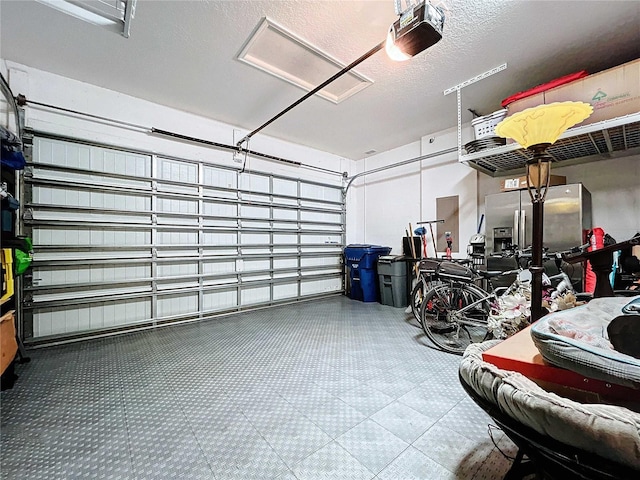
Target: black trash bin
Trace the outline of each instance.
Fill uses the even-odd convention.
[[[408,305],[407,282],[407,277],[406,273],[407,267],[407,263],[404,256],[380,256],[378,260],[378,265],[377,270],[381,297],[380,304],[398,307],[405,307]]]

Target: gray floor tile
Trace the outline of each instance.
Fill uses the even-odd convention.
[[[488,424],[493,423],[490,417],[470,399],[466,398],[460,402],[442,417],[438,424],[439,426],[450,429],[475,441],[481,442],[489,439]],[[500,437],[502,432],[496,431],[496,435]]]
[[[306,414],[309,419],[331,437],[334,439],[367,418],[366,416],[344,402],[337,398],[335,398],[319,406],[312,411]]]
[[[423,384],[416,388],[399,397],[398,401],[431,418],[440,418],[448,412],[460,402],[460,398],[447,396],[447,395],[434,392],[428,385]]]
[[[480,444],[437,423],[412,444],[425,455],[456,474],[458,478],[471,478],[491,453],[494,448],[493,443],[488,439]]]
[[[367,381],[366,384],[395,399],[403,395],[412,389],[416,388],[417,384],[408,380],[399,377],[389,372],[383,372],[383,373]]]
[[[298,480],[371,480],[375,475],[339,445],[333,442],[308,457],[293,468],[294,474]]]
[[[383,374],[386,371],[382,369],[375,366],[369,365],[363,361],[354,365],[346,367],[340,367],[340,370],[346,374],[363,382],[365,382]]]
[[[293,420],[303,421],[305,418],[301,412],[283,398],[275,399],[262,404],[258,399],[255,403],[249,402],[242,406],[242,412],[249,421],[260,431],[270,431],[284,424]]]
[[[327,376],[323,378],[316,379],[314,383],[320,386],[328,392],[336,396],[338,396],[364,384],[363,382],[342,372],[336,370],[336,374]]]
[[[371,420],[366,420],[336,439],[337,442],[360,462],[373,472],[377,474],[404,450],[408,447],[408,444]]]
[[[282,460],[290,467],[311,454],[329,443],[332,439],[311,421],[305,418],[296,419],[287,422],[262,431],[261,434],[267,441]]]
[[[398,437],[406,442],[411,443],[419,437],[438,420],[425,416],[408,406],[396,401],[371,416],[371,419]]]
[[[422,453],[413,447],[410,447],[404,451],[383,470],[378,474],[377,478],[381,480],[423,480],[427,479],[432,480],[453,480],[457,479],[456,475]],[[493,477],[496,479],[500,477]]]
[[[511,467],[512,463],[512,460],[507,458],[496,449],[494,449],[482,464],[474,475],[472,480],[491,480],[499,478],[504,478]]]
[[[203,439],[198,435],[198,442],[204,453],[207,463],[212,469],[216,479],[236,479],[240,480],[274,478],[287,472],[288,468],[284,462],[273,449],[266,440],[255,431],[243,429],[236,431],[229,431],[222,435]]]
[[[342,400],[366,416],[369,416],[380,410],[393,401],[393,398],[379,391],[372,387],[366,385],[362,385],[337,396]]]
[[[180,478],[213,479],[214,475],[194,436],[190,434],[179,436],[159,437],[142,439],[138,438],[131,440],[131,456],[135,478],[144,479],[171,479]]]
[[[320,386],[315,384],[311,384],[299,389],[295,392],[289,392],[281,393],[282,396],[297,409],[304,414],[315,411],[320,405],[336,398],[336,397]]]
[[[275,480],[298,480],[292,471],[288,471],[275,478]]]
[[[430,367],[422,362],[416,361],[412,362],[406,362],[386,371],[397,377],[418,384],[434,377],[434,371]]]

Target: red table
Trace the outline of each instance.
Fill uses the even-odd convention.
[[[636,411],[640,411],[640,390],[622,386],[587,377],[576,372],[553,366],[544,361],[532,340],[530,332],[531,326],[521,331],[483,353],[483,360],[505,370],[516,371],[529,378],[546,390],[582,403],[605,403],[625,406]]]

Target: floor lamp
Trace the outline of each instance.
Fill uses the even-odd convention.
[[[501,137],[513,139],[532,153],[532,158],[527,161],[526,168],[527,187],[532,201],[532,219],[533,223],[532,240],[532,261],[529,269],[532,275],[531,308],[531,322],[536,321],[543,316],[542,297],[543,251],[544,201],[549,186],[552,157],[547,153],[547,149],[568,129],[589,117],[593,111],[592,105],[581,102],[559,102],[526,109],[508,117],[496,126],[495,131]]]

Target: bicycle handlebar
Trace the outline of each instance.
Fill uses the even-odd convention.
[[[549,253],[548,251],[548,247],[543,247],[543,259],[561,258],[565,255],[578,253],[582,253],[591,245],[587,243],[565,250],[561,250]],[[503,258],[509,258],[513,257],[517,260],[521,258],[532,258],[532,247],[528,247],[524,249],[518,249],[514,247],[512,248],[508,248],[502,251],[500,255]]]

